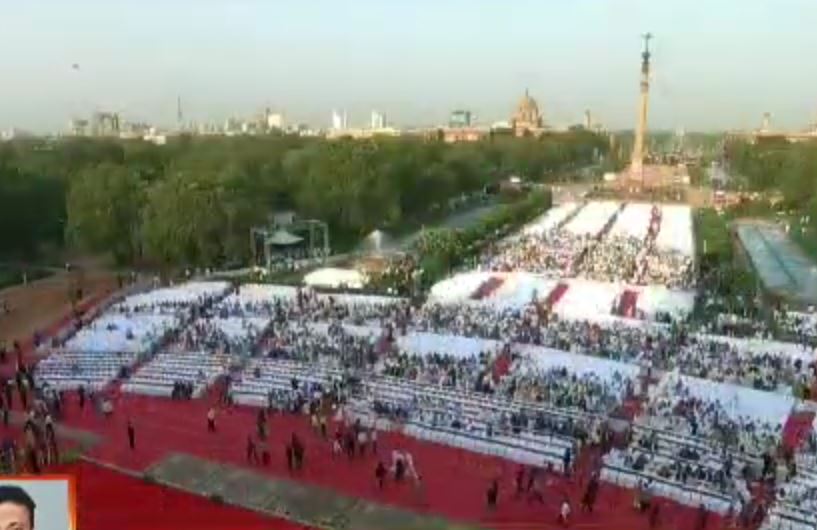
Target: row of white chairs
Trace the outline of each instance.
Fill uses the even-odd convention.
[[[211,354],[204,352],[193,352],[191,353],[163,353],[158,355],[135,372],[122,387],[122,392],[136,393],[157,396],[170,396],[175,383],[180,381],[193,383],[193,397],[199,397],[216,378],[226,373],[230,365],[230,360],[229,356]]]
[[[192,281],[176,285],[157,289],[129,296],[114,306],[114,311],[127,311],[135,308],[148,310],[147,312],[160,314],[168,311],[173,314],[179,307],[188,307],[201,304],[209,299],[218,298],[226,294],[230,287],[230,283],[217,281],[207,282]]]
[[[167,315],[122,315],[104,313],[90,324],[82,328],[64,344],[64,349],[88,352],[124,352],[141,353],[149,349],[171,329],[178,326],[179,322],[176,317]]]
[[[131,367],[137,360],[138,356],[132,353],[119,353],[113,354],[67,352],[53,354],[39,363],[36,370],[37,379],[59,389],[74,390],[81,384],[93,388],[100,388],[105,386],[115,379],[123,367]]]
[[[366,426],[376,426],[380,429],[390,430],[395,429],[410,437],[504,459],[526,465],[541,466],[548,465],[558,472],[563,472],[562,454],[531,446],[522,448],[507,437],[487,437],[452,428],[436,426],[432,427],[412,420],[398,426],[389,422],[374,422],[370,409],[355,404],[345,410],[350,419],[361,419],[361,423]]]
[[[682,485],[654,475],[650,475],[619,467],[604,465],[601,474],[601,479],[625,488],[635,488],[642,482],[646,480],[652,480],[651,489],[653,494],[662,497],[672,499],[682,504],[696,508],[702,504],[709,510],[721,514],[727,514],[733,502],[726,496],[709,491]]]
[[[433,425],[415,417],[406,424],[406,433],[421,438],[457,447],[468,448],[484,453],[505,457],[517,462],[540,465],[549,462],[557,469],[561,469],[561,460],[566,449],[572,447],[572,440],[566,437],[536,434],[525,432],[515,435],[498,433],[489,436],[447,426]],[[257,379],[245,371],[242,380],[234,384],[232,389],[233,399],[238,403],[250,405],[266,405],[268,392],[273,389],[286,390],[291,388],[291,380],[296,377],[301,383],[305,381],[323,383],[342,376],[341,370],[291,363],[257,359],[253,367],[258,366],[262,371],[262,377]],[[387,400],[391,397],[406,397],[398,387],[393,394],[394,387],[384,380],[374,382],[366,380],[364,384],[370,397]],[[463,405],[461,420],[479,428],[478,432],[487,433],[485,422],[480,419],[478,404],[465,400],[458,403]],[[354,407],[360,417],[368,418],[372,413],[371,401],[355,400]],[[439,390],[427,386],[428,391]],[[452,392],[449,396],[456,396],[456,392]]]

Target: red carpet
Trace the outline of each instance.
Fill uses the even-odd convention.
[[[616,416],[631,421],[636,417],[641,410],[642,405],[642,401],[635,397],[624,400],[624,401],[617,411]]]
[[[82,462],[52,470],[56,473],[67,473],[76,477],[77,497],[77,529],[82,530],[163,530],[191,528],[206,530],[308,530],[310,528],[284,520],[268,517],[254,512],[226,505],[219,505],[206,498],[143,481],[90,463]]]
[[[546,306],[549,308],[553,308],[557,304],[567,291],[569,287],[568,284],[560,282],[554,287],[548,295],[546,302]]]
[[[502,353],[495,359],[492,368],[492,375],[495,382],[497,382],[509,372],[512,362],[510,354],[506,353]]]
[[[626,203],[621,203],[617,211],[608,219],[606,223],[602,228],[599,233],[596,234],[596,240],[599,241],[603,240],[604,238],[610,231],[615,224],[619,216],[626,206]]]
[[[807,439],[809,434],[813,428],[813,424],[815,417],[815,413],[810,411],[796,411],[789,415],[783,428],[782,439],[784,447],[788,449],[794,450],[800,447]]]
[[[537,529],[558,528],[555,523],[557,507],[565,496],[569,497],[576,513],[583,485],[554,476],[545,492],[545,505],[514,500],[511,492],[516,465],[504,460],[413,439],[397,433],[381,433],[378,452],[387,464],[392,450],[401,449],[411,453],[418,471],[423,477],[423,487],[418,491],[408,485],[388,484],[384,492],[377,491],[374,484],[375,457],[370,455],[351,462],[344,458],[333,459],[328,444],[313,433],[305,418],[278,415],[271,421],[270,442],[273,449],[272,462],[268,468],[255,468],[274,476],[287,476],[283,444],[296,431],[306,445],[305,469],[296,476],[301,481],[330,488],[347,495],[400,506],[411,510],[434,513],[451,519],[477,522],[493,528],[520,528],[533,523]],[[95,431],[108,437],[108,442],[94,449],[90,455],[140,472],[173,450],[245,467],[244,454],[246,436],[254,431],[255,410],[241,407],[224,410],[217,419],[218,433],[206,433],[205,416],[208,405],[205,401],[175,402],[165,399],[125,395],[117,401],[114,416],[106,421],[88,409],[80,414],[74,401],[70,404],[69,424]],[[647,529],[647,521],[631,509],[632,492],[603,483],[594,514],[576,514],[576,528],[602,526],[615,530]],[[661,518],[676,525],[664,528],[692,528],[695,510],[667,502]],[[484,495],[489,482],[494,477],[500,478],[500,499],[498,508],[489,514],[484,508]],[[132,417],[136,428],[137,448],[133,453],[126,446],[126,419]]]
[[[492,276],[482,283],[471,296],[471,299],[476,300],[481,300],[489,297],[502,286],[505,280],[501,277]]]
[[[622,293],[619,305],[618,312],[619,316],[631,318],[635,318],[636,315],[638,292],[628,289]]]

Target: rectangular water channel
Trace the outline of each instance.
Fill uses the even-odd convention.
[[[802,305],[817,305],[817,266],[788,236],[780,227],[768,223],[738,222],[737,233],[766,289],[780,295],[794,303]]]

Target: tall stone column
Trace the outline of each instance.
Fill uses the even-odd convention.
[[[640,101],[637,124],[635,134],[634,145],[631,160],[631,171],[633,177],[643,178],[644,147],[645,143],[645,136],[647,129],[647,125],[649,94],[650,52],[649,47],[649,42],[652,38],[652,34],[648,33],[643,36],[644,42],[644,50],[642,54],[642,62],[640,88]]]

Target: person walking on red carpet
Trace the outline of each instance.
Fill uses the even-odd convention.
[[[369,446],[370,444],[372,454],[375,455],[377,454],[377,431],[375,427],[376,426],[372,426],[369,431]]]
[[[303,444],[295,433],[292,434],[291,443],[292,450],[294,469],[299,470],[303,469],[305,448],[304,448]]]
[[[492,511],[496,508],[498,500],[499,486],[497,479],[493,479],[489,487],[486,492],[486,505],[488,509]]]
[[[695,530],[705,530],[707,526],[708,518],[708,512],[703,504],[700,504],[697,511],[696,519],[696,523]]]
[[[289,442],[285,447],[285,453],[287,468],[290,473],[292,473],[294,469],[294,455],[292,446]]]
[[[523,494],[524,490],[525,466],[521,464],[518,468],[516,473],[514,482],[515,486],[515,495],[517,499]]]
[[[599,483],[598,477],[595,471],[591,476],[582,498],[580,508],[585,511],[592,513],[597,494],[598,493]]]
[[[334,441],[332,443],[332,454],[333,458],[342,453],[343,449],[342,445],[343,441],[343,432],[340,427],[337,427],[334,437]]]
[[[128,418],[127,425],[127,434],[129,447],[131,450],[135,450],[135,429],[132,421]]]
[[[572,510],[568,499],[564,498],[560,506],[558,520],[561,525],[566,527],[569,526],[571,512]]]
[[[4,398],[2,397],[2,393],[0,393],[0,407],[2,407],[3,423],[4,427],[9,427],[9,417],[10,413],[8,405]]]
[[[208,432],[215,433],[216,431],[216,422],[215,424],[216,413],[215,408],[211,407],[207,413],[207,428]]]
[[[7,408],[12,409],[13,407],[13,390],[10,384],[3,379],[3,388],[5,396],[5,404]]]
[[[382,461],[379,461],[376,467],[375,472],[375,477],[377,482],[378,488],[381,492],[384,488],[385,479],[387,472],[385,467]]]
[[[248,463],[252,463],[257,464],[259,460],[255,442],[254,441],[252,435],[248,435],[247,439],[246,450],[246,459]]]

